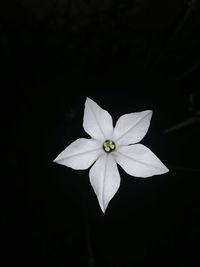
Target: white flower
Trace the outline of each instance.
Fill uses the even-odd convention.
[[[54,162],[76,169],[87,169],[94,163],[90,170],[89,175],[91,184],[97,196],[101,208],[104,213],[110,201],[117,191],[120,185],[120,175],[117,167],[117,163],[129,174],[136,177],[150,177],[150,176],[163,174],[169,171],[167,167],[158,159],[152,151],[142,144],[137,144],[147,133],[152,115],[152,111],[148,110],[140,112],[131,113],[121,116],[118,120],[114,129],[111,115],[99,106],[92,100],[88,98],[86,98],[83,123],[84,130],[91,136],[91,139],[80,138],[72,143],[58,155]]]

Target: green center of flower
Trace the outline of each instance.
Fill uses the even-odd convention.
[[[116,147],[114,142],[111,140],[106,140],[103,144],[103,148],[106,153],[109,153],[113,151],[113,149],[114,151]]]

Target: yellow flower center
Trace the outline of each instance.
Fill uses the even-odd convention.
[[[114,151],[116,147],[114,142],[111,140],[106,140],[103,144],[103,148],[106,153],[109,153],[113,151],[113,149]]]

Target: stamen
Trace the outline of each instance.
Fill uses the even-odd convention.
[[[114,151],[116,147],[114,142],[111,140],[106,140],[103,144],[103,148],[105,152],[109,153],[113,151],[113,149]]]
[[[106,147],[104,148],[106,152],[110,152],[110,148],[108,147]]]

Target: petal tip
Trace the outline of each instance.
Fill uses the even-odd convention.
[[[165,165],[164,172],[164,173],[168,173],[170,171]]]
[[[158,172],[158,175],[162,175],[168,173],[170,171],[163,163],[162,169],[161,169],[159,174]]]
[[[86,98],[85,104],[89,102],[94,102],[91,98],[87,97]]]
[[[153,110],[151,109],[147,109],[145,110],[139,111],[141,112],[149,114],[147,113],[153,113]]]
[[[153,114],[153,110],[147,109],[149,110],[144,110],[143,113],[147,116],[148,114],[151,118]]]
[[[57,156],[55,159],[54,158],[52,162],[57,163]]]
[[[147,110],[147,114],[148,112],[152,117],[153,114],[153,110]]]
[[[51,162],[58,164],[61,164],[62,166],[62,164],[59,158],[58,157],[56,158]]]
[[[103,214],[105,215],[105,214],[107,207],[104,207],[104,206],[100,204],[100,207]]]
[[[97,106],[97,103],[90,98],[88,97],[86,97],[85,106],[85,108],[90,105],[92,105],[96,104]]]
[[[107,210],[101,208],[103,215],[105,215],[105,211]]]
[[[56,163],[60,164],[60,162],[62,159],[60,156],[61,152],[57,157],[53,159],[53,162]]]

